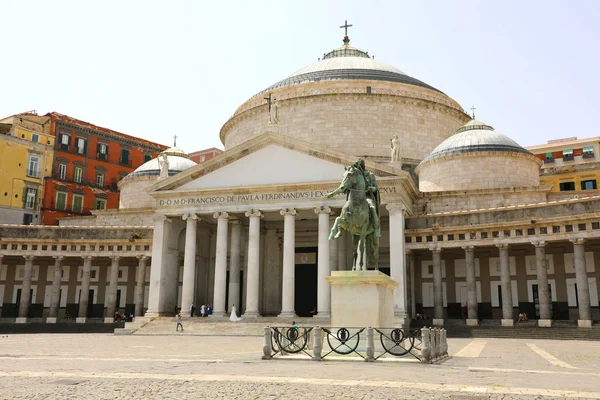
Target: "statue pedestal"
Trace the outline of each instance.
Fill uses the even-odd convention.
[[[389,328],[394,327],[394,290],[399,284],[387,275],[377,271],[332,271],[332,275],[325,278],[331,284],[331,327],[380,327]]]

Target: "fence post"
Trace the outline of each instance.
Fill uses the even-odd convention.
[[[429,331],[431,332],[432,352],[432,360],[436,360],[439,356],[439,329],[437,328],[433,328]]]
[[[321,361],[322,359],[322,329],[319,327],[315,327],[313,330],[314,334],[313,353],[312,361]]]
[[[371,362],[375,361],[374,354],[374,334],[373,329],[372,327],[368,327],[366,331],[367,340],[366,353],[367,357],[365,361],[370,362]]]
[[[430,330],[425,327],[421,329],[421,352],[422,362],[429,363],[431,362],[431,351],[430,334]]]
[[[444,356],[448,356],[447,334],[447,330],[446,329],[442,329],[442,355]]]
[[[271,328],[269,327],[265,327],[264,330],[263,354],[262,359],[264,360],[268,360],[272,359],[272,347],[271,349],[272,335]]]

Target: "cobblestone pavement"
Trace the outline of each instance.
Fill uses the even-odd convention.
[[[360,361],[328,361],[316,362],[287,357],[261,361],[262,338],[249,336],[236,337],[171,335],[167,336],[119,336],[94,334],[48,335],[5,335],[0,337],[0,399],[199,399],[273,399],[277,398],[314,399],[326,398],[349,399],[529,399],[600,398],[600,342],[488,339],[449,339],[450,358],[439,365],[423,365],[412,361],[367,363]]]

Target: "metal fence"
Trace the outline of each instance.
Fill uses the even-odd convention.
[[[409,357],[415,358],[424,363],[429,363],[439,361],[447,356],[448,349],[445,329],[435,328],[426,328],[411,330],[396,328],[332,327],[266,327],[264,330],[263,359],[267,360],[277,356],[296,355],[316,361],[337,357],[359,357],[366,361],[372,362],[382,358]]]

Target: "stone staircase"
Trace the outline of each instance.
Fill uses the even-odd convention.
[[[126,322],[124,327],[115,329],[114,332],[115,335],[130,335],[132,334],[154,319],[155,318],[149,317],[135,317],[132,322]]]

